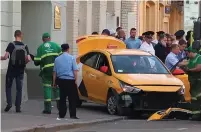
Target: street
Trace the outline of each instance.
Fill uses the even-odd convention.
[[[50,115],[45,115],[41,114],[43,106],[43,101],[39,100],[30,100],[23,105],[22,113],[18,114],[14,113],[14,107],[10,112],[6,113],[2,111],[1,115],[2,119],[2,131],[12,131],[18,129],[18,130],[18,132],[22,132],[19,129],[24,128],[44,127],[49,130],[43,130],[41,131],[64,132],[107,132],[105,131],[112,132],[123,132],[121,131],[128,132],[163,132],[161,131],[168,132],[175,132],[179,131],[188,132],[201,132],[201,127],[200,122],[189,121],[185,120],[172,120],[172,119],[160,121],[153,121],[147,122],[146,120],[148,117],[141,119],[137,119],[131,117],[127,119],[119,116],[114,116],[108,115],[104,106],[98,105],[91,103],[84,103],[82,107],[78,109],[78,113],[77,114],[80,119],[78,120],[73,120],[69,119],[69,113],[67,113],[66,118],[68,120],[62,120],[60,121],[56,120],[57,116],[56,104],[54,102],[53,113]],[[81,126],[67,127],[75,123],[81,124],[85,123],[87,124],[83,126]],[[54,123],[56,125],[54,130],[52,128]],[[65,125],[65,129],[58,128]],[[92,123],[97,122],[99,123]],[[29,132],[29,130],[26,131]]]
[[[120,121],[114,122],[109,123],[96,125],[92,126],[85,127],[77,129],[65,131],[58,131],[61,132],[201,132],[201,126],[200,122],[187,121],[175,120],[154,121],[148,122],[145,120],[124,120]]]

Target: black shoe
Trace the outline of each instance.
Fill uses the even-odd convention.
[[[41,113],[46,114],[51,114],[51,111],[47,111],[45,110]]]
[[[80,119],[78,117],[74,116],[69,118],[73,119]]]
[[[16,113],[21,113],[21,110],[20,109],[16,109]]]
[[[7,112],[13,107],[8,105],[7,105],[5,109],[3,110],[6,112]]]
[[[21,108],[20,107],[16,107],[16,113],[21,113]]]

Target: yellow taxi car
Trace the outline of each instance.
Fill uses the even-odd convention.
[[[79,69],[78,78],[77,82],[80,100],[84,100],[102,104],[106,105],[108,113],[112,115],[116,114],[123,115],[133,111],[152,110],[156,111],[157,110],[166,109],[174,106],[180,101],[184,94],[184,90],[185,86],[183,85],[182,81],[172,75],[168,69],[164,65],[157,57],[152,55],[149,53],[139,50],[132,50],[126,49],[125,45],[123,42],[112,37],[100,36],[95,36],[91,37],[87,36],[77,40],[78,50],[78,54],[77,61]]]

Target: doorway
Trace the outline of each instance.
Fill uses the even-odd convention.
[[[51,2],[45,1],[21,1],[21,29],[23,33],[23,42],[28,46],[29,50],[30,53],[34,55],[36,54],[37,49],[42,42],[42,33],[47,32],[51,33],[52,19],[53,19],[52,10],[52,6]],[[39,76],[40,69],[33,64],[33,62],[30,62],[27,66],[26,70],[27,76],[27,83],[28,95],[29,99],[38,98],[42,98],[43,96],[43,90],[40,77]]]

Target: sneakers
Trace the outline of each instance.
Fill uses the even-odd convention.
[[[55,120],[68,120],[68,119],[56,117],[58,118]]]
[[[7,105],[5,109],[3,110],[6,112],[7,112],[13,107],[8,105]]]
[[[5,109],[3,110],[6,112],[7,112],[13,107],[8,105],[7,105]],[[21,108],[20,107],[16,107],[16,113],[21,113]]]

